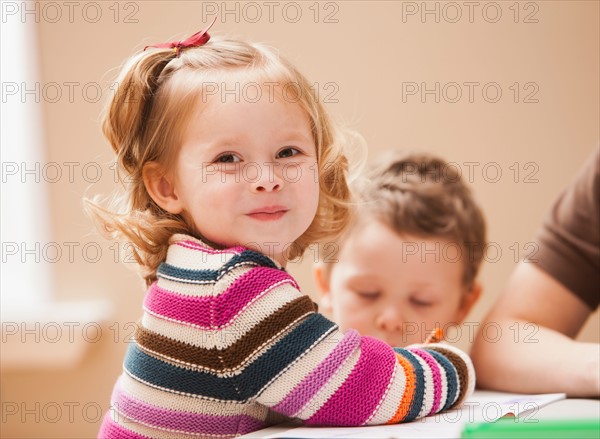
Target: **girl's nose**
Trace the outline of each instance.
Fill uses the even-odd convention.
[[[277,171],[276,167],[271,166],[267,163],[263,166],[257,166],[256,177],[251,180],[251,185],[253,192],[277,192],[283,189],[284,185],[284,181]]]
[[[276,192],[280,190],[282,186],[278,183],[273,183],[269,182],[265,183],[262,182],[255,185],[254,190],[257,192]]]

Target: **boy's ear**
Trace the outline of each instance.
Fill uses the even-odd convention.
[[[166,211],[173,214],[178,214],[182,212],[183,206],[176,193],[175,188],[170,177],[166,176],[157,162],[149,162],[144,165],[142,173],[143,181],[147,191],[156,204]]]
[[[318,292],[321,298],[320,303],[322,309],[326,311],[331,312],[332,308],[330,291],[329,282],[328,276],[324,273],[324,268],[322,264],[318,263],[313,266],[313,273]]]
[[[457,319],[460,324],[466,317],[472,308],[474,304],[478,301],[481,295],[482,291],[482,285],[478,282],[474,282],[472,288],[464,293],[458,313]]]

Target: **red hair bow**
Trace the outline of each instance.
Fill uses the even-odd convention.
[[[182,41],[175,41],[166,43],[162,43],[153,45],[149,45],[144,48],[144,52],[148,47],[161,48],[173,48],[176,53],[176,57],[179,57],[182,48],[195,47],[201,46],[207,43],[210,39],[210,35],[208,34],[208,30],[212,27],[215,22],[217,18],[216,15],[211,24],[205,29],[194,34],[186,39]]]

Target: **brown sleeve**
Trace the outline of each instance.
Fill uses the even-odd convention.
[[[579,297],[594,310],[600,304],[600,147],[598,147],[579,172],[576,177],[557,199],[545,218],[536,238],[539,247],[534,254],[530,254],[528,259],[550,275]]]

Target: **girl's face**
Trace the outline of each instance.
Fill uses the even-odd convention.
[[[251,248],[272,257],[285,266],[284,254],[307,229],[315,217],[319,199],[319,184],[315,144],[313,139],[309,118],[299,104],[286,99],[272,87],[263,89],[259,100],[253,103],[239,93],[219,94],[206,99],[200,98],[183,139],[172,181],[175,213],[182,213],[206,239],[227,247],[239,245]],[[227,90],[235,90],[235,85],[227,85]]]
[[[317,268],[317,283],[323,293],[322,306],[328,311],[343,330],[354,328],[362,334],[377,337],[396,347],[422,342],[437,325],[443,329],[446,325],[460,323],[479,296],[481,288],[477,285],[470,291],[465,291],[462,281],[464,258],[457,258],[457,245],[443,239],[433,237],[429,239],[412,236],[401,236],[380,221],[374,219],[367,223],[359,224],[344,242],[337,263],[333,263],[327,280],[323,279],[322,272]]]

